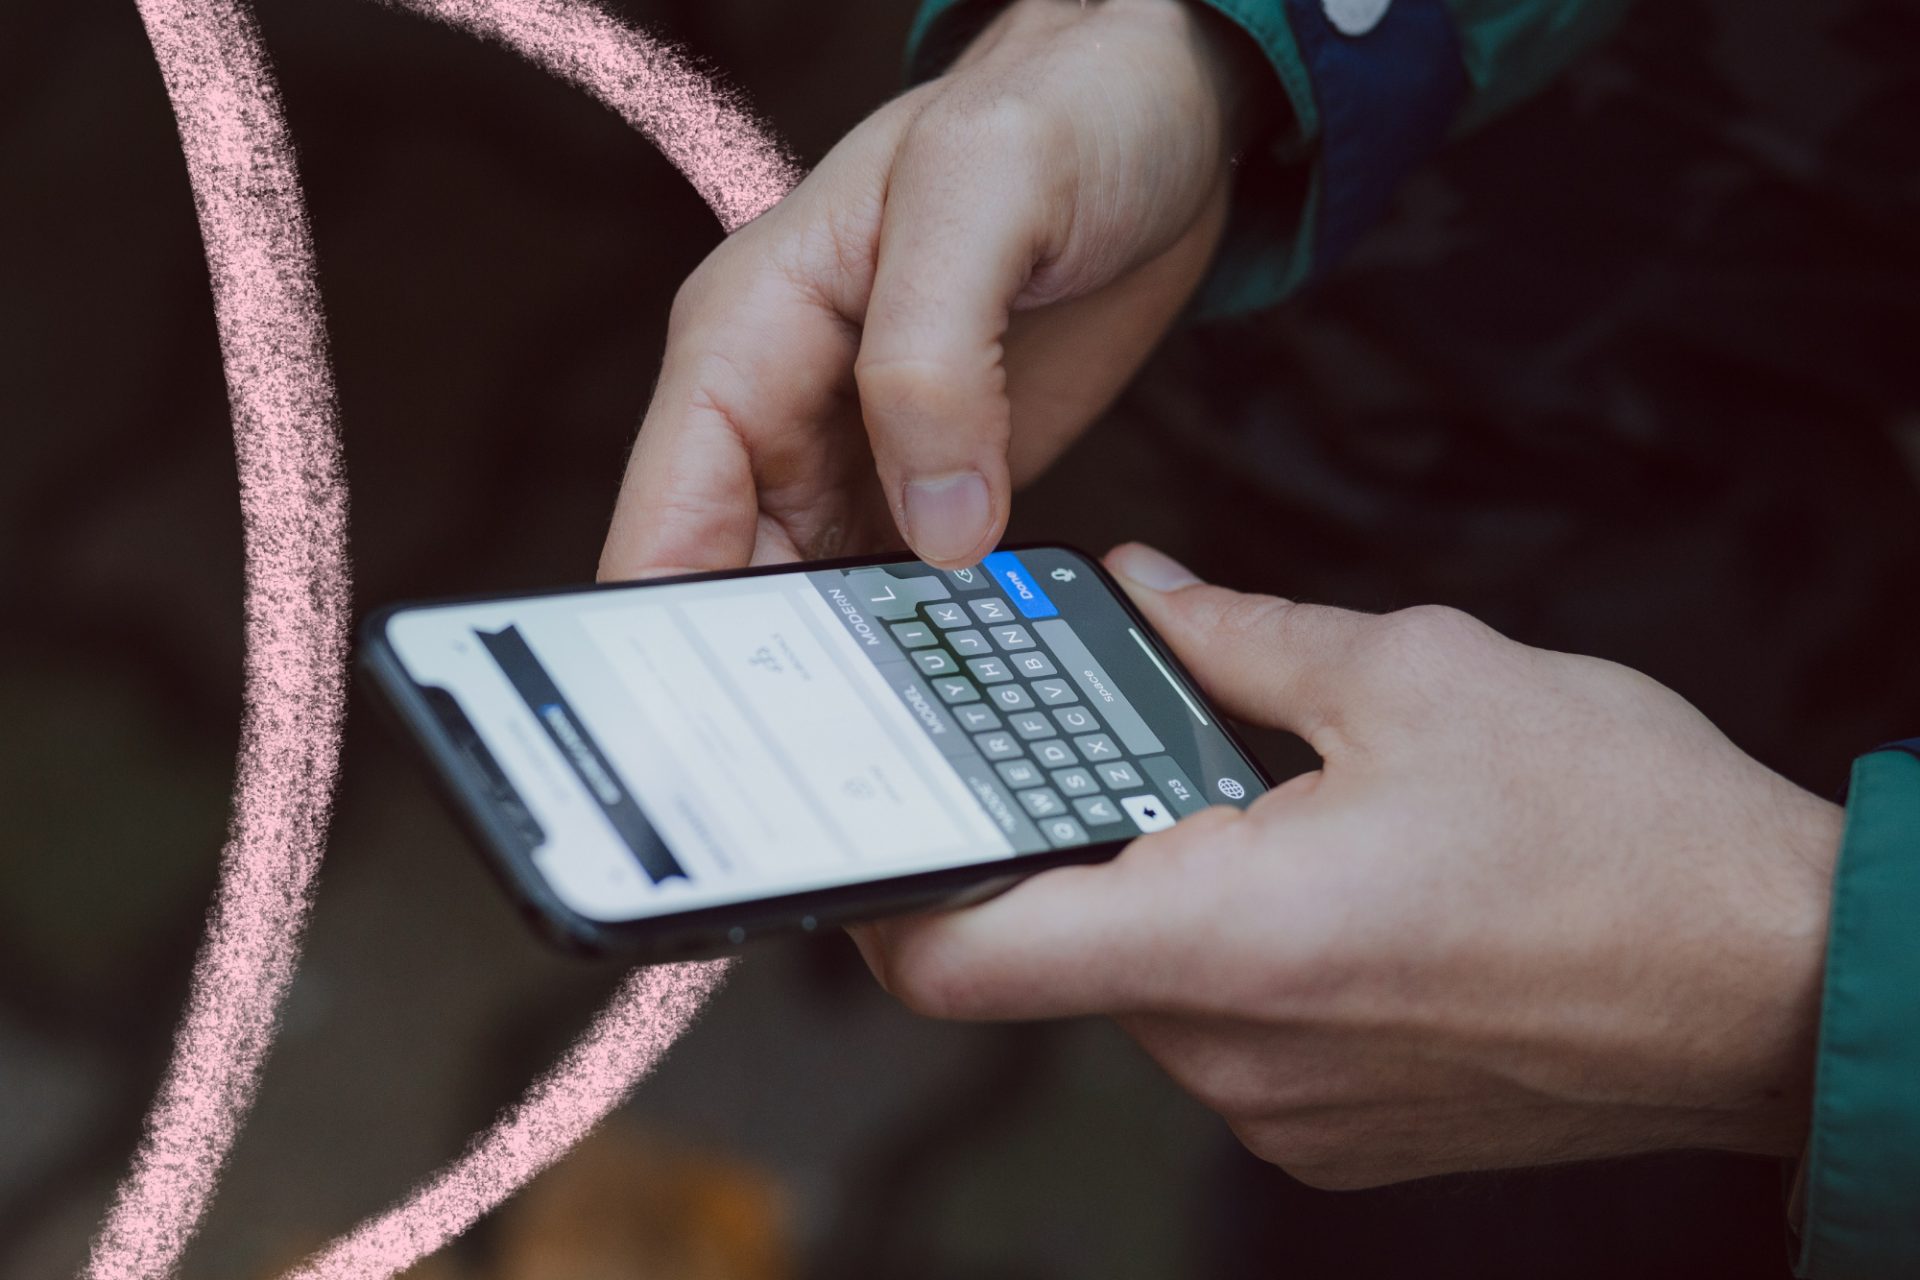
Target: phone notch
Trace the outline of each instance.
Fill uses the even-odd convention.
[[[450,743],[459,751],[480,779],[482,789],[494,804],[493,811],[521,846],[520,851],[529,855],[547,842],[546,833],[477,731],[456,697],[447,689],[437,686],[420,686],[420,693]]]

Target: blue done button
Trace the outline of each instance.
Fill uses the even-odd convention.
[[[1009,595],[1023,615],[1029,618],[1057,617],[1059,611],[1018,556],[1010,552],[996,552],[986,556],[982,563],[985,569]]]

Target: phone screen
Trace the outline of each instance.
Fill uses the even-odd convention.
[[[1065,548],[999,552],[967,570],[941,571],[915,561],[798,570],[402,608],[384,623],[389,650],[430,706],[458,706],[523,849],[557,897],[584,917],[610,923],[964,866],[1017,866],[1021,856],[1125,840],[1216,802],[1244,806],[1266,788],[1260,775],[1091,563]]]

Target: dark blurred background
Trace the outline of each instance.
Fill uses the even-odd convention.
[[[1681,690],[1762,760],[1831,795],[1855,752],[1920,729],[1920,233],[1920,11],[1885,0],[1661,0],[1555,89],[1422,172],[1356,259],[1277,314],[1177,334],[1121,406],[1019,503],[1015,533],[1095,546],[1146,536],[1232,584],[1380,610],[1435,599],[1470,609],[1525,641],[1624,660]],[[131,2],[16,0],[0,13],[0,608],[0,1276],[70,1274],[129,1154],[171,1041],[223,834],[239,710],[241,550],[227,414],[200,248],[169,109]],[[666,1064],[596,1139],[417,1276],[456,1280],[630,1277],[1784,1276],[1778,1167],[1697,1154],[1338,1195],[1311,1192],[1252,1160],[1105,1024],[957,1028],[914,1019],[884,999],[840,938],[758,950]],[[260,0],[313,208],[351,475],[357,603],[586,579],[652,377],[672,289],[719,236],[698,198],[644,142],[592,102],[500,51],[367,3]],[[614,986],[619,969],[557,959],[526,933],[384,730],[357,699],[310,943],[260,1098],[185,1275],[264,1278],[407,1191],[548,1063]],[[614,7],[720,66],[808,163],[895,87],[909,8],[894,0],[629,0]],[[1287,773],[1304,757],[1271,737],[1259,745]]]

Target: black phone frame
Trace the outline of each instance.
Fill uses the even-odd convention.
[[[473,761],[452,738],[387,641],[387,624],[399,613],[418,609],[492,603],[717,580],[869,567],[918,559],[909,550],[888,553],[536,590],[475,594],[397,603],[374,609],[358,625],[357,666],[371,680],[379,705],[424,762],[440,794],[521,913],[543,935],[562,950],[591,957],[616,956],[648,964],[724,954],[761,937],[810,933],[917,909],[959,905],[997,893],[1031,875],[1060,866],[1110,861],[1136,837],[1018,855],[1004,861],[947,868],[617,922],[596,921],[563,904],[514,837]],[[1206,702],[1204,692],[1097,558],[1070,544],[1026,542],[1000,548],[1012,552],[1043,550],[1067,552],[1088,565],[1159,655],[1214,715],[1216,726],[1266,789],[1276,784],[1228,721]]]

